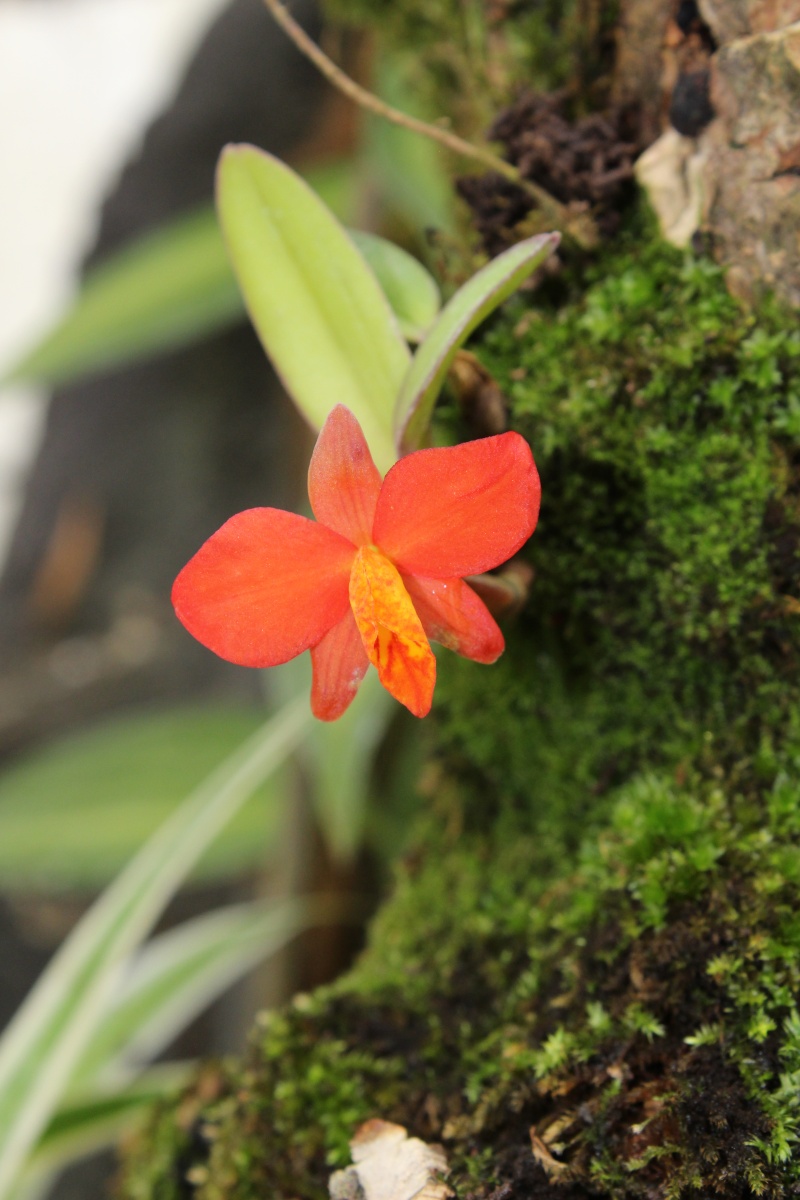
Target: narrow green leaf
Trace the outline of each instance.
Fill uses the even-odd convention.
[[[77,1063],[116,990],[127,957],[143,939],[172,895],[210,842],[267,775],[293,751],[311,720],[305,697],[287,705],[189,797],[149,841],[86,914],[53,959],[0,1039],[0,1199],[8,1196],[31,1149],[47,1123]]]
[[[391,431],[393,403],[410,358],[390,308],[374,276],[339,223],[303,180],[278,160],[250,146],[230,146],[223,152],[218,171],[217,204],[226,244],[254,326],[291,396],[313,427],[319,428],[335,404],[344,403],[359,419],[379,469],[386,471],[396,458]]]
[[[141,1074],[137,1080],[123,1089],[108,1093],[97,1091],[59,1107],[42,1134],[26,1165],[21,1181],[20,1191],[23,1195],[42,1194],[47,1179],[83,1157],[112,1145],[139,1122],[156,1101],[174,1092],[187,1082],[196,1065],[189,1062],[160,1064]]]
[[[363,155],[373,186],[387,209],[417,235],[432,228],[455,236],[458,232],[453,176],[449,156],[441,146],[403,127],[378,117],[366,115]],[[374,72],[378,93],[388,104],[408,114],[430,121],[438,115],[420,106],[418,94],[409,78],[412,73],[400,66],[395,55],[387,54],[380,57]]]
[[[340,918],[341,912],[330,903],[298,899],[257,902],[228,906],[190,920],[147,943],[136,956],[110,1008],[100,1022],[71,1081],[70,1094],[92,1087],[128,1084],[131,1075],[166,1048],[182,1029],[233,983],[308,927]]]
[[[388,240],[367,232],[350,230],[350,235],[359,251],[374,272],[407,340],[418,343],[424,336],[439,312],[441,301],[438,285],[432,276],[420,262],[406,251]]]
[[[306,743],[313,762],[313,786],[311,794],[316,816],[332,857],[346,863],[354,859],[362,844],[368,803],[373,782],[372,772],[375,755],[396,709],[395,701],[380,683],[377,672],[370,670],[365,677],[353,702],[345,714],[337,722],[315,724]]]
[[[533,270],[544,262],[559,244],[560,234],[550,233],[531,238],[519,243],[492,260],[459,289],[446,305],[426,337],[417,350],[399,393],[395,410],[395,435],[401,452],[406,453],[423,445],[435,403],[457,352],[477,326],[507,298]]]
[[[359,166],[357,160],[349,156],[342,157],[311,164],[302,172],[302,176],[324,204],[342,224],[350,224],[361,207],[361,192],[362,186],[359,176]]]
[[[309,780],[309,796],[319,828],[331,857],[343,863],[351,862],[361,848],[372,784],[372,771],[375,755],[390,721],[397,710],[396,703],[380,683],[377,672],[368,670],[352,703],[343,716],[334,722],[314,722],[304,740],[300,758]],[[311,685],[311,657],[304,655],[271,670],[271,676],[278,695],[284,697],[307,693]]]
[[[86,373],[114,366],[195,340],[210,331],[228,326],[241,318],[243,306],[211,207],[201,209],[135,241],[88,275],[79,296],[65,318],[10,371],[9,380],[36,379],[59,385]]]
[[[263,723],[263,711],[194,705],[110,720],[82,733],[59,739],[0,773],[0,885],[6,890],[98,890],[109,882],[191,790]],[[284,778],[280,772],[267,780],[250,803],[234,818],[198,864],[192,877],[206,881],[228,878],[263,862],[265,848],[279,831],[278,808]]]
[[[213,206],[206,205],[138,238],[89,273],[67,314],[6,374],[3,381],[37,380],[54,386],[183,346],[235,323],[245,316],[244,302],[234,276]],[[407,340],[418,341],[437,313],[440,303],[437,285],[425,268],[408,253],[383,238],[353,230],[351,236],[374,272]],[[307,182],[340,220],[355,209],[355,172],[349,159],[308,171]]]
[[[74,303],[63,318],[6,376],[6,380],[39,380],[56,386],[104,369],[115,368],[191,342],[244,319],[244,303],[232,272],[213,205],[209,203],[133,240],[88,275]],[[345,221],[356,208],[356,172],[351,158],[342,158],[308,169],[308,182],[340,219]]]

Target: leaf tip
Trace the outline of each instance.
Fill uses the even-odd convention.
[[[280,161],[266,151],[250,143],[243,142],[241,143],[229,143],[224,146],[218,158],[216,173],[216,184],[218,192],[223,177],[236,165],[243,166],[255,160],[266,160],[273,164],[283,165]]]
[[[217,175],[221,171],[226,164],[239,158],[242,156],[242,151],[247,148],[247,143],[228,143],[222,149],[219,156],[217,164]]]

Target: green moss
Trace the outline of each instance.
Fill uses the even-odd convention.
[[[570,1180],[607,1196],[677,1196],[692,1187],[734,1197],[746,1183],[762,1194],[780,1196],[798,1174],[800,1023],[796,1003],[800,988],[800,816],[796,767],[762,793],[699,771],[683,782],[655,774],[638,776],[616,792],[602,837],[585,837],[569,874],[547,872],[536,837],[503,838],[459,832],[453,822],[430,822],[425,861],[403,865],[394,898],[376,922],[369,951],[350,977],[266,1022],[258,1032],[247,1069],[233,1073],[228,1093],[205,1108],[203,1132],[210,1149],[206,1168],[191,1172],[200,1200],[256,1196],[323,1198],[330,1169],[346,1161],[348,1138],[371,1115],[402,1122],[420,1136],[445,1142],[458,1195],[484,1195],[508,1180],[531,1189],[519,1195],[549,1195],[548,1179],[530,1152],[531,1127]],[[154,1194],[168,1198],[162,1164],[152,1184]]]
[[[439,694],[442,745],[463,773],[529,806],[539,822],[552,806],[581,820],[580,793],[601,793],[642,765],[674,765],[707,752],[711,738],[715,760],[729,765],[743,755],[754,756],[765,738],[779,741],[793,723],[798,704],[800,484],[796,446],[800,435],[800,336],[778,313],[747,317],[731,301],[717,268],[645,239],[607,256],[581,280],[583,289],[566,303],[528,308],[520,299],[487,334],[479,351],[512,400],[512,424],[530,440],[543,480],[541,521],[528,550],[537,573],[528,612],[510,639],[510,652],[497,668],[484,672],[450,658],[441,664]]]

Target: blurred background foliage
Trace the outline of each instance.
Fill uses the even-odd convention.
[[[334,976],[350,961],[417,803],[414,789],[424,736],[370,678],[348,716],[333,726],[285,725],[298,694],[307,709],[308,663],[294,663],[264,678],[214,662],[172,622],[168,583],[189,555],[232,512],[259,502],[301,508],[310,436],[295,418],[247,324],[211,207],[214,161],[227,140],[252,141],[296,163],[328,205],[353,230],[409,338],[416,341],[435,315],[441,300],[422,259],[447,293],[471,264],[441,150],[402,129],[356,115],[312,74],[255,0],[233,0],[208,30],[170,107],[157,118],[105,203],[74,301],[52,328],[0,372],[5,383],[35,383],[55,388],[0,581],[0,885],[6,903],[0,917],[5,976],[0,979],[0,1013],[9,1018],[60,939],[67,941],[0,1044],[0,1077],[6,1110],[0,1149],[0,1195],[35,1196],[50,1187],[63,1166],[109,1143],[135,1119],[143,1104],[183,1077],[187,1058],[239,1045],[255,1009]],[[284,729],[270,763],[248,776],[252,799],[182,867],[176,860],[138,894],[150,917],[124,926],[113,951],[99,937],[99,914],[112,912],[124,869],[143,845],[154,847],[199,798],[217,805],[248,748],[258,744]],[[398,108],[435,117],[404,67],[362,35],[321,28],[319,14],[306,2],[298,15],[358,75]],[[17,1135],[36,1108],[51,1115],[21,1177]],[[273,965],[198,1025],[200,1011],[271,954]],[[97,1177],[78,1173],[61,1181],[58,1195],[85,1194]],[[136,949],[168,903],[163,931],[143,952]],[[92,1033],[95,1057],[82,1065],[78,1049]],[[125,964],[126,986],[111,988],[109,973]],[[147,1068],[178,1037],[167,1065]],[[378,232],[407,248],[406,256],[371,235]]]

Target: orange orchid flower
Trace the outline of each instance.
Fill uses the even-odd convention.
[[[334,721],[348,708],[371,661],[384,687],[417,717],[430,711],[437,669],[429,639],[480,663],[493,663],[504,650],[504,637],[485,605],[462,578],[502,564],[521,547],[536,527],[540,500],[540,482],[529,447],[519,434],[507,433],[451,447],[419,450],[398,461],[382,481],[356,418],[340,404],[330,414],[318,438],[309,469],[309,496],[316,521],[274,508],[252,508],[233,517],[205,543],[176,578],[171,597],[179,619],[194,637],[225,660],[251,667],[276,666],[310,648],[313,668],[312,709],[317,718]]]

